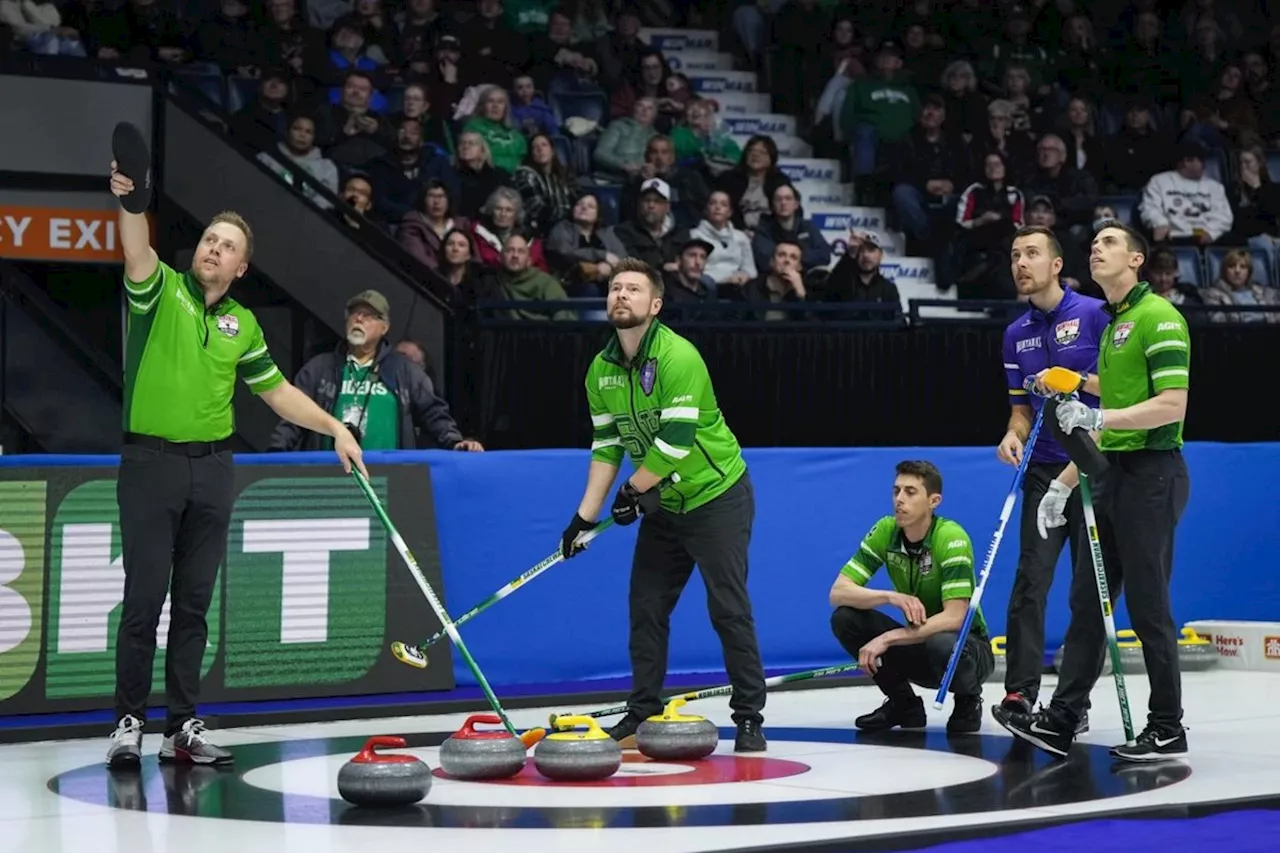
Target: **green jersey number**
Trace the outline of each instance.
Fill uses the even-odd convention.
[[[634,459],[643,458],[647,452],[660,428],[660,409],[642,409],[637,412],[635,419],[628,415],[615,415],[615,422],[620,436],[630,456]]]

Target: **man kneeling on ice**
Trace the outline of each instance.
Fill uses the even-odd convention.
[[[941,684],[976,584],[971,539],[959,523],[934,514],[942,500],[942,478],[937,468],[928,461],[905,461],[898,464],[893,489],[894,513],[878,520],[838,576],[830,591],[832,632],[888,698],[879,709],[855,719],[857,728],[872,731],[894,728],[923,728],[926,724],[925,708],[910,683],[935,689]],[[946,728],[950,734],[978,733],[982,721],[981,686],[994,669],[994,660],[985,620],[980,609],[976,612],[951,684],[956,704]],[[887,567],[893,591],[869,589],[865,586],[882,565]],[[907,624],[903,625],[877,610],[886,604],[901,610]]]

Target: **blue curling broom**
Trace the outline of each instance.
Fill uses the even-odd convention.
[[[965,617],[934,701],[934,709],[943,709],[945,699],[967,640],[973,620],[978,608],[1007,524],[1016,503],[1018,493],[1043,421],[1046,407],[1041,406],[1023,450],[1022,459],[1016,471],[1012,486],[1005,500],[1000,516],[998,527],[991,542],[979,577],[977,586],[969,602]],[[1034,381],[1028,379],[1027,386]]]

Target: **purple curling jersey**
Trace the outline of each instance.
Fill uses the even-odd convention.
[[[1060,366],[1082,373],[1096,373],[1101,335],[1110,321],[1103,301],[1080,294],[1069,288],[1064,288],[1064,296],[1056,308],[1046,313],[1033,306],[1006,328],[1003,339],[1003,360],[1011,405],[1030,405],[1034,416],[1042,407],[1045,400],[1024,390],[1023,382],[1046,368]],[[1049,425],[1042,426],[1030,461],[1040,463],[1067,463],[1069,457],[1055,439]],[[1080,392],[1080,400],[1095,408],[1100,404],[1095,396]]]

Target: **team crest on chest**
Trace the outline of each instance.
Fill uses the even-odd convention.
[[[651,395],[656,382],[657,368],[657,362],[656,358],[651,358],[646,360],[642,366],[640,373],[640,379],[641,387],[646,396]]]
[[[928,551],[924,551],[919,562],[919,574],[922,576],[926,576],[931,573],[933,567],[931,553]]]
[[[1113,347],[1117,349],[1121,348],[1127,340],[1133,330],[1134,322],[1124,322],[1116,325],[1113,335]]]
[[[229,337],[233,338],[239,335],[239,327],[238,318],[232,314],[224,314],[217,317],[217,327],[220,332]]]
[[[1080,320],[1077,318],[1058,323],[1055,327],[1054,332],[1055,342],[1060,346],[1064,346],[1072,343],[1077,340],[1080,334]]]

